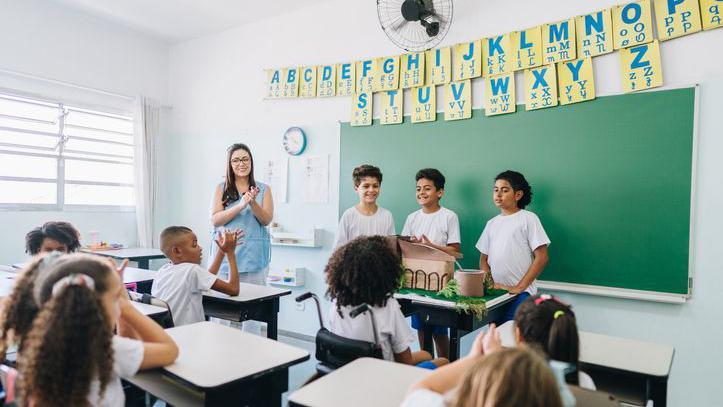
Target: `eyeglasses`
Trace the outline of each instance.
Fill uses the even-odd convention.
[[[232,165],[236,166],[242,163],[247,166],[250,162],[250,158],[249,157],[245,157],[243,158],[235,158],[230,161]]]

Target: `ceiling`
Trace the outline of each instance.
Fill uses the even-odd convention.
[[[121,25],[156,36],[169,43],[176,43],[222,31],[248,23],[287,13],[329,0],[160,0],[51,0],[55,2]]]

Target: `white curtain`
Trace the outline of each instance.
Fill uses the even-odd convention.
[[[134,157],[135,167],[135,188],[136,216],[138,243],[139,247],[157,247],[153,224],[155,217],[155,209],[157,189],[157,145],[159,137],[160,107],[160,102],[151,98],[140,96],[136,98],[134,118],[134,137],[135,153]]]

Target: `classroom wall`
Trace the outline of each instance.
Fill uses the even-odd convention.
[[[212,189],[223,173],[224,148],[233,141],[248,142],[258,159],[282,155],[281,136],[285,127],[297,125],[307,129],[310,146],[305,155],[331,154],[330,202],[326,204],[302,204],[302,186],[294,182],[298,161],[292,162],[289,192],[290,203],[276,205],[276,220],[290,229],[316,225],[325,229],[325,243],[322,249],[273,248],[272,267],[304,266],[312,271],[306,288],[323,294],[323,268],[329,255],[338,214],[338,187],[334,172],[339,160],[336,121],[350,119],[350,98],[264,101],[264,68],[340,62],[400,53],[380,30],[373,2],[335,1],[173,46],[170,57],[170,99],[174,106],[170,132],[162,151],[174,158],[162,172],[166,190],[163,222],[185,224],[204,235],[210,231],[208,208]],[[670,382],[670,405],[710,405],[719,401],[712,394],[718,383],[716,369],[723,354],[718,344],[722,331],[716,290],[723,284],[716,248],[722,243],[715,233],[723,227],[723,217],[717,209],[723,205],[718,176],[723,170],[723,163],[717,158],[723,150],[720,134],[720,112],[723,105],[723,56],[711,51],[723,43],[723,28],[661,44],[665,84],[673,86],[701,83],[698,169],[693,245],[695,279],[693,299],[682,306],[578,295],[563,295],[576,307],[583,330],[670,344],[677,350]],[[515,1],[492,0],[481,3],[456,1],[454,23],[443,45],[524,28],[611,6],[615,1],[584,2],[564,0],[548,3],[531,0]],[[298,312],[289,296],[282,300],[279,328],[313,336],[318,324],[310,307]],[[594,58],[598,95],[621,93],[618,54]],[[475,82],[473,101],[476,108],[481,105],[482,83]],[[626,200],[635,205],[635,196],[621,196]],[[518,101],[522,101],[522,87],[518,85]]]
[[[18,72],[132,96],[141,94],[163,100],[167,100],[168,45],[157,39],[120,27],[115,24],[78,12],[54,1],[40,0],[3,0],[0,5],[0,69]],[[0,264],[15,262],[25,259],[23,235],[32,228],[48,220],[66,220],[76,224],[82,235],[93,229],[99,231],[101,239],[135,245],[137,239],[134,213],[100,212],[0,211],[0,224],[4,228],[0,238]],[[0,88],[21,91],[49,98],[56,98],[90,107],[109,107],[120,112],[129,112],[132,106],[130,100],[0,72]]]

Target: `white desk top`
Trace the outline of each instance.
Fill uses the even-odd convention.
[[[149,304],[147,304],[135,301],[131,301],[131,304],[140,312],[147,316],[151,316],[168,312],[166,308]]]
[[[271,297],[277,297],[290,294],[291,290],[253,284],[245,283],[240,283],[239,295],[235,296],[231,296],[212,290],[208,290],[203,293],[204,297],[214,298],[228,301],[229,302],[248,302]]]
[[[674,352],[673,347],[659,344],[580,331],[579,335],[580,341],[580,362],[600,366],[653,376],[663,377],[668,376],[671,368]],[[509,321],[498,328],[503,346],[510,347],[516,346],[514,334],[514,321]]]
[[[393,297],[398,298],[408,299],[416,302],[429,304],[447,308],[456,308],[457,305],[451,301],[440,300],[416,294],[407,294],[395,293]],[[516,296],[508,293],[486,302],[487,309],[493,308],[508,301]]]
[[[171,365],[163,368],[168,372],[200,388],[209,389],[240,380],[253,377],[273,369],[289,366],[309,359],[310,355],[307,351],[279,342],[222,325],[210,322],[202,322],[167,329],[168,334],[174,339],[180,350],[178,359]]]
[[[133,283],[135,282],[153,280],[157,276],[158,272],[154,270],[149,270],[132,267],[126,267],[123,274],[123,279],[124,283]]]
[[[165,258],[165,256],[159,249],[153,248],[147,248],[133,247],[131,248],[127,248],[111,250],[92,250],[85,248],[81,248],[80,251],[84,253],[96,254],[106,256],[117,258],[129,258],[127,259],[136,258]]]
[[[125,380],[163,400],[175,407],[191,407],[204,406],[204,399],[203,395],[193,391],[186,387],[173,381],[173,379],[164,376],[161,370],[152,370],[137,373],[136,375]]]
[[[580,361],[584,363],[618,369],[652,376],[665,377],[669,375],[675,350],[672,346],[604,335],[580,331]]]
[[[410,386],[429,374],[429,370],[402,364],[371,358],[360,358],[309,384],[291,394],[289,400],[298,404],[311,407],[368,407],[399,406],[404,399]]]

